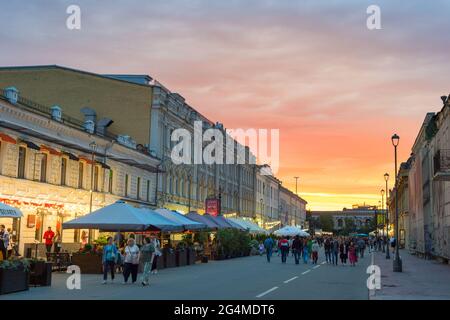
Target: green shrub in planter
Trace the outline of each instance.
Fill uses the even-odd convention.
[[[5,294],[15,292],[29,290],[29,279],[30,259],[23,259],[18,259],[4,260],[0,261],[0,294]]]

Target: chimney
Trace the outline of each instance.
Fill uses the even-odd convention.
[[[10,103],[13,104],[17,104],[18,100],[19,92],[17,88],[13,87],[7,87],[9,88],[5,88],[4,93],[5,91],[5,96]]]
[[[95,132],[95,122],[91,120],[85,120],[84,124],[84,128],[85,130],[86,131],[92,134]]]
[[[97,118],[96,111],[93,109],[89,107],[83,107],[81,110],[85,117],[85,121],[90,120],[92,120],[95,124]]]
[[[95,110],[89,107],[84,107],[80,110],[84,115],[85,119],[84,120],[84,127],[86,131],[90,133],[94,133],[95,131],[96,116],[97,117]]]
[[[108,118],[101,118],[97,123],[97,133],[101,135],[105,135],[106,134],[106,130],[114,121]]]
[[[54,120],[61,122],[62,120],[62,109],[57,105],[53,105],[55,106],[51,107],[51,118]]]

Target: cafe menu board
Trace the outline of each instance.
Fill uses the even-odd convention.
[[[206,199],[205,204],[205,212],[213,216],[218,216],[220,212],[220,201],[219,199],[211,198],[210,199]]]

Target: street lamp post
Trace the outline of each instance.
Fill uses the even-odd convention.
[[[386,243],[384,247],[383,245],[383,251],[385,246],[386,249],[386,259],[390,259],[389,246],[388,236],[389,232],[389,223],[388,204],[388,186],[389,174],[387,173],[385,173],[384,178],[385,178],[386,186],[386,214],[385,218],[386,232]]]
[[[296,190],[295,188],[296,192],[295,190],[296,196],[298,193],[298,187],[297,189],[298,185],[298,181],[299,177],[298,176],[294,177],[294,178],[296,182]]]
[[[385,190],[383,189],[382,188],[381,193],[382,198],[381,205],[382,213],[384,210],[384,198]],[[384,254],[385,250],[385,246],[382,246],[382,251]]]
[[[399,136],[396,134],[394,134],[391,139],[394,147],[395,163],[395,256],[393,262],[393,272],[402,272],[402,262],[399,255],[399,243],[398,239],[399,231],[399,227],[398,222],[399,224],[398,203],[398,184],[397,161],[397,147],[399,143]]]
[[[94,174],[95,154],[96,148],[97,150],[97,145],[95,141],[94,141],[89,144],[89,145],[92,151],[91,166],[91,175],[90,192],[90,196],[89,213],[92,213],[93,199],[93,194]],[[92,244],[93,233],[93,229],[89,229],[88,234],[88,240],[89,244]]]
[[[260,199],[261,207],[260,205],[261,215],[261,220],[262,228],[265,229],[264,226],[265,228],[264,223],[264,214],[263,210],[264,212],[263,205],[263,198]]]
[[[188,214],[191,210],[191,187],[192,181],[192,177],[189,173],[188,178],[188,189],[189,187],[188,192]]]

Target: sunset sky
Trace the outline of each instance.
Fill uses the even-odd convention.
[[[54,64],[100,73],[128,73],[149,74],[169,88],[185,97],[187,102],[213,121],[219,121],[229,128],[280,128],[280,170],[277,175],[287,187],[295,190],[294,176],[299,176],[299,194],[309,202],[308,207],[314,210],[341,209],[356,203],[379,204],[380,189],[384,187],[383,173],[388,172],[393,176],[393,149],[389,137],[395,132],[400,135],[399,160],[406,160],[426,112],[439,111],[442,105],[439,96],[450,93],[450,35],[449,1],[418,1],[254,0],[224,0],[162,1],[150,0],[104,1],[70,0],[12,1],[0,0],[0,66]],[[71,4],[79,4],[82,14],[81,31],[71,31],[66,28],[66,8]],[[367,30],[367,6],[377,4],[381,9],[381,30]]]

